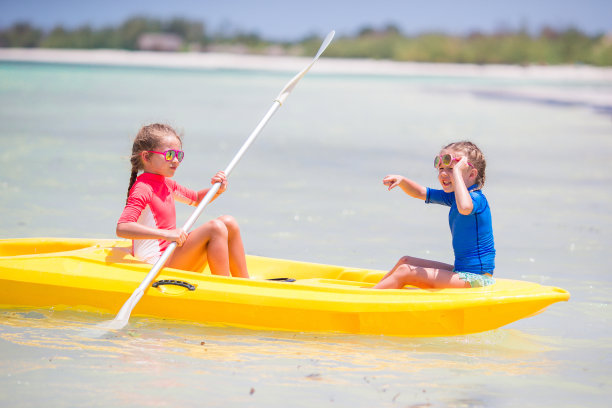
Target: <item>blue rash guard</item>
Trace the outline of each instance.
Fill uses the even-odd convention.
[[[454,193],[447,193],[442,190],[438,190],[427,188],[426,203],[432,203],[450,206],[449,221],[452,237],[452,241],[455,257],[454,269],[457,271],[481,274],[487,273],[492,274],[495,267],[495,251],[492,225],[491,212],[486,198],[481,190],[469,191],[473,202],[473,209],[470,215],[461,215],[458,211]]]

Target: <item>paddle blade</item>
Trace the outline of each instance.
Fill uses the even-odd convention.
[[[314,58],[316,60],[319,58],[332,41],[335,34],[335,30],[332,30],[326,37],[323,42]]]
[[[115,319],[99,323],[95,325],[95,329],[105,331],[115,331],[120,330],[127,325],[128,321],[129,320],[120,320],[116,318]]]
[[[96,325],[96,328],[102,330],[120,330],[127,325],[132,311],[142,296],[144,292],[140,290],[136,290],[128,300],[124,304],[114,319],[109,321],[102,322]]]
[[[326,37],[320,47],[317,53],[310,64],[295,76],[281,91],[276,100],[282,105],[290,93],[305,74],[306,74],[319,58],[331,42],[336,32],[332,30]]]

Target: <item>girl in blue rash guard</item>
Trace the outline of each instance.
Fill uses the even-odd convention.
[[[409,285],[425,288],[466,288],[487,286],[495,282],[492,277],[495,266],[495,252],[490,209],[487,200],[481,190],[484,185],[486,164],[484,156],[478,147],[470,142],[464,141],[449,144],[442,149],[434,161],[434,165],[438,170],[438,178],[443,190],[436,190],[424,187],[413,181],[398,175],[388,175],[382,180],[389,190],[399,186],[406,194],[423,200],[427,203],[443,204],[450,207],[449,220],[455,257],[454,265],[435,261],[405,256],[400,259],[390,272],[386,274],[374,289],[400,288]]]

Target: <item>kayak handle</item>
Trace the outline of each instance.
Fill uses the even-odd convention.
[[[151,286],[155,288],[161,285],[174,285],[184,287],[190,290],[190,291],[194,291],[195,290],[195,286],[187,282],[175,280],[160,280],[153,283]]]

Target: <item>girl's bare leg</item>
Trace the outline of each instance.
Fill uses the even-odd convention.
[[[418,258],[403,256],[398,262],[381,280],[378,284],[374,286],[374,289],[388,289],[393,288],[398,289],[402,288],[406,285],[416,286],[422,288],[462,288],[469,287],[468,283],[460,279],[457,274],[453,272],[453,266],[445,263]]]
[[[213,219],[190,232],[188,238],[181,247],[177,247],[167,263],[168,266],[175,268],[194,271],[199,270],[208,262],[212,274],[219,275],[230,276],[230,267],[228,245],[228,237],[229,233],[225,224],[220,219]]]
[[[231,274],[233,277],[249,278],[246,261],[244,247],[237,221],[232,216],[223,216],[218,218],[225,226],[228,232],[228,238],[227,243],[229,259],[229,266]]]

